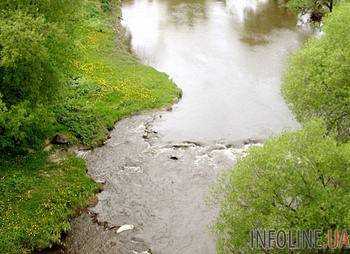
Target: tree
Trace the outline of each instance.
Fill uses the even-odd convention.
[[[21,0],[2,0],[0,4],[0,93],[2,93],[4,102],[10,105],[25,100],[27,100],[34,104],[40,101],[46,101],[51,98],[53,94],[57,95],[62,87],[69,77],[70,71],[73,67],[72,62],[76,54],[74,42],[72,35],[73,31],[77,24],[73,24],[79,16],[79,6],[83,1],[69,1],[65,0],[61,1],[41,0],[37,1]]]
[[[324,35],[320,38],[313,38],[300,50],[290,59],[289,66],[285,74],[282,89],[283,94],[299,121],[305,122],[314,117],[320,117],[326,122],[328,132],[336,132],[339,140],[346,141],[350,139],[350,33],[350,3],[344,3],[335,8],[334,12],[328,16],[324,23]]]
[[[325,14],[328,12],[332,12],[335,4],[339,2],[341,0],[288,0],[287,3],[288,8],[289,8],[295,12],[298,13],[304,14],[309,13],[310,15],[310,20],[316,22],[320,22]]]
[[[330,229],[337,228],[344,229],[350,227],[350,214],[348,208],[350,204],[350,144],[338,145],[334,138],[326,135],[326,130],[320,121],[311,121],[303,130],[287,133],[267,141],[263,147],[251,148],[247,157],[240,160],[233,170],[223,177],[219,190],[225,194],[221,204],[221,210],[215,228],[218,235],[218,253],[257,253],[258,249],[252,249],[249,244],[250,232],[255,229],[296,230],[322,229],[324,234]],[[275,253],[284,253],[281,249]]]
[[[34,148],[39,146],[53,121],[48,105],[52,103],[53,99],[60,98],[63,89],[74,74],[74,67],[73,63],[79,54],[75,46],[75,33],[80,21],[80,11],[85,0],[40,0],[36,1],[28,0],[1,0],[0,5],[0,93],[1,97],[0,110],[0,153],[28,150],[27,148]]]
[[[326,8],[329,12],[332,12],[334,4],[339,1],[335,0],[289,0],[288,2],[288,6],[292,9],[302,13],[311,11],[322,11]]]

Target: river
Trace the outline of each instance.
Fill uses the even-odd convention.
[[[226,1],[200,0],[191,1],[179,0],[128,0],[123,2],[122,12],[123,16],[123,23],[130,33],[133,50],[144,62],[168,74],[183,91],[183,98],[174,108],[173,112],[165,116],[155,128],[164,134],[164,138],[170,141],[191,140],[210,142],[223,140],[237,143],[248,138],[257,139],[264,139],[283,130],[295,128],[298,126],[280,95],[281,76],[287,55],[294,51],[304,38],[304,34],[297,31],[296,17],[277,6],[274,1],[262,0],[230,0]]]
[[[98,196],[98,203],[72,222],[72,229],[65,240],[63,253],[164,254],[215,254],[215,237],[210,229],[218,213],[218,207],[216,203],[207,204],[210,186],[214,184],[222,172],[231,168],[250,146],[284,130],[298,128],[298,124],[293,118],[280,93],[281,79],[287,56],[299,46],[306,35],[298,29],[296,17],[269,0],[230,0],[226,1],[204,0],[187,1],[183,0],[125,0],[122,6],[123,24],[130,33],[132,49],[144,63],[168,74],[183,91],[183,98],[174,106],[172,111],[153,111],[123,119],[117,123],[105,145],[92,151],[81,151],[80,155],[87,160],[89,174],[97,181],[104,183],[104,189]]]

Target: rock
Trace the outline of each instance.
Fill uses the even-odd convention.
[[[133,251],[133,254],[152,254],[151,250],[146,250],[148,251],[137,252],[139,251]]]
[[[105,185],[107,181],[105,180],[107,179],[100,179],[95,181],[97,182],[96,183],[100,184]]]
[[[86,159],[86,158],[89,153],[89,151],[87,150],[76,150],[74,151],[75,153],[79,158]]]
[[[216,150],[224,150],[228,148],[224,145],[222,144],[216,144],[212,147]]]
[[[173,148],[190,148],[188,147],[192,146],[192,144],[186,143],[180,143],[172,145]]]
[[[122,226],[118,228],[117,233],[117,234],[121,233],[125,231],[132,230],[134,229],[134,225],[130,225],[124,224],[126,225],[122,225]]]
[[[184,141],[184,143],[191,144],[195,146],[197,146],[201,147],[205,145],[204,143],[196,141]]]
[[[245,140],[244,139],[243,144],[246,145],[255,144],[259,143],[259,141],[255,139],[251,138],[249,138]]]
[[[224,145],[222,144],[215,144],[209,147],[209,151],[220,150],[224,150],[228,148]]]
[[[51,143],[54,144],[60,145],[64,145],[69,143],[69,140],[67,136],[63,134],[56,134],[52,140]]]
[[[109,230],[111,230],[116,228],[118,226],[112,225],[106,228]]]

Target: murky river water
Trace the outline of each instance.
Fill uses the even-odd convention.
[[[171,141],[180,140],[213,141],[223,140],[235,142],[250,138],[264,139],[283,130],[298,127],[280,94],[281,75],[287,55],[297,48],[305,35],[296,30],[296,17],[287,12],[269,0],[229,0],[225,1],[205,0],[123,0],[123,23],[131,33],[133,50],[143,61],[159,70],[167,73],[184,92],[183,98],[171,114],[166,115],[156,128],[164,134],[164,138]]]
[[[267,0],[231,0],[225,1],[203,0],[131,0],[123,2],[123,23],[131,32],[133,49],[143,61],[168,74],[184,92],[184,97],[174,108],[172,112],[150,112],[125,119],[117,123],[106,145],[92,151],[80,153],[87,160],[89,173],[95,180],[105,183],[103,192],[98,195],[98,204],[73,221],[72,228],[65,241],[64,248],[60,253],[89,254],[103,253],[118,254],[215,254],[215,236],[208,230],[218,213],[217,205],[208,206],[205,201],[209,194],[209,187],[215,183],[219,174],[232,167],[239,157],[246,153],[249,145],[238,148],[234,145],[248,138],[262,139],[288,128],[297,128],[297,124],[293,119],[279,92],[282,72],[286,56],[298,47],[304,36],[296,27],[296,18]],[[87,214],[94,214],[94,221]],[[126,232],[119,229],[127,227]]]

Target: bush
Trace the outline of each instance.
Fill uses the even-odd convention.
[[[24,153],[31,149],[35,149],[40,148],[44,138],[53,130],[53,126],[54,120],[51,115],[44,106],[39,106],[34,109],[30,107],[30,103],[24,102],[12,107],[8,110],[0,100],[0,153],[4,155],[12,153]]]
[[[320,38],[315,38],[311,40],[291,58],[289,66],[284,78],[284,83],[282,89],[283,94],[299,121],[304,122],[313,117],[320,117],[325,121],[328,131],[336,131],[339,140],[346,141],[350,139],[350,35],[349,31],[350,23],[350,3],[343,3],[336,8],[332,14],[327,17],[324,26],[324,35]]]
[[[305,13],[309,12],[312,13],[318,13],[322,14],[328,11],[332,12],[334,5],[341,1],[339,0],[287,0],[287,5],[288,7],[296,12]]]
[[[348,208],[350,204],[350,144],[337,145],[335,139],[326,135],[325,126],[319,122],[313,121],[306,125],[305,129],[299,131],[287,133],[267,141],[263,147],[251,148],[247,157],[241,159],[232,171],[222,180],[219,190],[225,193],[221,205],[221,210],[215,228],[218,235],[218,253],[256,253],[258,250],[252,250],[249,246],[249,238],[251,230],[256,229],[295,230],[310,229],[321,229],[325,232],[330,229],[337,228],[344,229],[350,227],[350,214]]]
[[[78,52],[75,43],[75,31],[79,24],[82,17],[81,11],[84,1],[80,0],[71,1],[67,0],[54,1],[42,0],[35,1],[27,0],[2,0],[0,3],[0,77],[0,92],[4,96],[3,100],[9,105],[15,104],[23,100],[31,101],[33,104],[55,98],[60,94],[62,87],[67,81],[73,73],[73,61],[78,58]]]
[[[84,0],[34,0],[0,0],[0,10],[11,11],[16,11],[21,10],[26,12],[36,17],[39,16],[43,16],[46,21],[68,25],[75,22],[77,17],[79,16],[83,6]]]
[[[10,11],[0,15],[0,73],[1,77],[0,84],[0,91],[4,97],[4,101],[8,104],[15,104],[23,100],[29,100],[34,104],[41,101],[48,101],[59,94],[63,84],[68,80],[71,64],[73,52],[73,46],[64,30],[59,25],[46,22],[43,16],[36,17],[23,11]]]
[[[101,6],[104,12],[108,12],[111,11],[111,0],[101,0]]]
[[[83,5],[83,0],[72,1],[66,0],[54,1],[40,0],[36,1],[26,0],[13,1],[9,0],[2,0],[0,5],[0,92],[2,101],[0,107],[0,152],[5,153],[23,153],[28,150],[38,148],[52,127],[53,119],[48,106],[61,99],[67,83],[74,74],[73,61],[77,59],[79,52],[76,46],[75,29],[79,27],[81,15],[80,10]]]

